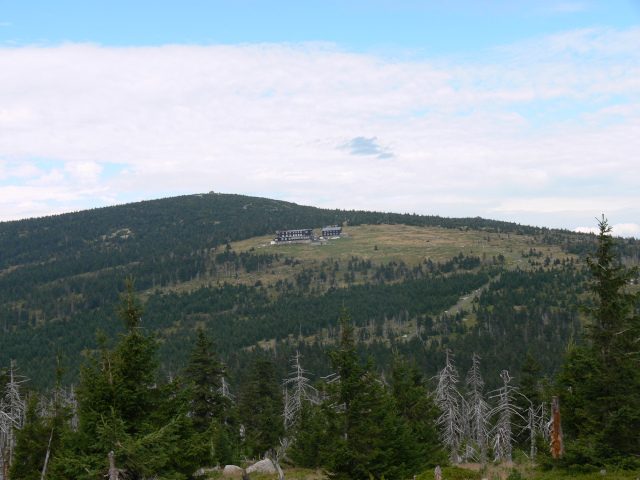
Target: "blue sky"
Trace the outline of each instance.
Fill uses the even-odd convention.
[[[75,1],[27,1],[2,1],[2,23],[10,23],[6,37],[22,45],[36,43],[45,45],[66,42],[91,42],[113,46],[141,46],[175,44],[216,44],[306,42],[310,41],[335,42],[350,51],[393,50],[415,49],[419,52],[437,55],[455,53],[468,54],[490,47],[537,36],[591,26],[608,26],[626,28],[639,24],[640,2],[613,0],[599,2],[535,0],[528,2],[498,1],[343,1],[205,1],[121,1],[97,2]]]
[[[0,0],[0,159],[0,220],[18,219],[138,200],[212,190],[265,196],[325,207],[361,208],[453,216],[478,216],[570,229],[595,226],[595,216],[605,213],[621,234],[640,236],[640,161],[640,0],[610,1],[322,1],[41,2]]]

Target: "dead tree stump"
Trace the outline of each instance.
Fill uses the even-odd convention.
[[[434,474],[434,480],[442,480],[442,471],[440,467],[438,465],[435,469]]]
[[[552,419],[551,442],[551,451],[553,458],[562,458],[565,452],[563,440],[563,436],[561,422],[561,418],[559,402],[559,397],[554,396],[552,400],[552,413],[551,411]]]
[[[108,456],[110,465],[109,470],[106,476],[108,476],[108,480],[118,480],[122,477],[123,478],[128,478],[128,476],[125,469],[116,468],[115,463],[115,455],[113,451],[111,451]]]

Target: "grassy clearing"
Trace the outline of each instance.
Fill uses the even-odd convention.
[[[523,268],[529,268],[528,258],[522,258],[521,253],[527,254],[531,248],[542,253],[542,257],[531,259],[541,262],[547,257],[554,259],[578,260],[577,256],[566,254],[558,245],[541,245],[533,237],[522,235],[488,234],[480,231],[409,226],[405,225],[364,225],[344,228],[350,237],[332,240],[323,245],[297,244],[271,245],[272,236],[257,237],[233,243],[232,248],[239,252],[246,251],[276,253],[296,260],[301,263],[293,268],[277,265],[265,271],[223,279],[231,283],[253,284],[260,280],[265,286],[282,279],[288,279],[304,268],[319,269],[321,265],[338,262],[342,269],[354,257],[378,265],[392,261],[403,261],[411,267],[430,259],[434,262],[444,262],[460,254],[480,257],[488,262],[502,254],[505,258],[505,268],[513,268],[519,265]],[[338,279],[339,287],[344,282]]]
[[[232,249],[238,252],[269,253],[291,258],[300,263],[293,265],[275,264],[258,272],[235,272],[227,274],[218,273],[214,276],[204,275],[190,281],[164,287],[161,291],[187,292],[211,284],[224,283],[254,285],[258,282],[266,286],[273,285],[280,280],[289,280],[304,269],[310,269],[319,272],[323,264],[327,266],[338,262],[341,271],[336,280],[338,288],[345,285],[342,275],[352,257],[371,262],[375,266],[393,261],[397,262],[404,261],[410,268],[428,259],[434,262],[444,262],[460,254],[479,257],[488,262],[500,255],[504,255],[506,268],[530,268],[529,259],[521,256],[522,251],[527,254],[532,248],[541,253],[541,257],[531,259],[542,263],[547,256],[553,259],[577,260],[577,256],[564,253],[558,245],[542,245],[531,236],[507,234],[488,234],[480,231],[399,225],[363,225],[345,228],[351,237],[332,240],[322,245],[298,244],[270,245],[273,235],[256,237],[231,244]],[[356,284],[365,280],[356,275]]]
[[[280,294],[275,286],[279,282],[294,282],[294,277],[304,270],[313,271],[314,279],[311,287],[320,292],[328,288],[330,283],[317,280],[322,270],[328,275],[337,263],[340,269],[335,274],[335,284],[338,288],[347,286],[344,276],[350,260],[355,257],[361,260],[370,261],[374,267],[392,261],[406,263],[410,268],[429,259],[434,262],[444,262],[460,254],[479,257],[488,262],[500,255],[504,256],[506,268],[533,268],[528,260],[542,263],[548,257],[554,259],[577,260],[577,256],[565,254],[558,245],[543,245],[531,236],[504,234],[489,234],[480,231],[399,225],[364,225],[344,228],[352,236],[330,241],[323,245],[297,244],[271,245],[272,235],[257,237],[233,243],[230,247],[237,252],[244,252],[278,254],[282,259],[258,271],[251,272],[241,271],[224,273],[222,268],[218,268],[217,273],[213,274],[209,271],[190,281],[163,287],[161,292],[189,292],[204,286],[226,284],[263,285],[270,297],[275,298]],[[475,315],[471,313],[472,301],[468,301],[460,308],[468,318],[467,327],[476,323]],[[359,272],[355,274],[355,285],[371,280]],[[531,248],[542,256],[526,257]],[[141,296],[144,301],[152,291],[142,292]],[[284,261],[285,257],[295,260],[286,265]],[[213,257],[222,250],[208,252]]]
[[[481,470],[481,464],[473,463],[469,463],[458,466],[443,467],[443,480],[479,480],[485,478],[489,480],[566,480],[574,479],[579,480],[635,480],[640,477],[640,470],[608,472],[604,473],[596,472],[583,474],[560,470],[544,471],[529,464],[518,463],[488,464],[486,470]],[[415,480],[431,480],[435,477],[432,469],[424,472],[417,476]]]
[[[328,478],[321,473],[321,472],[309,469],[295,468],[291,469],[284,469],[283,472],[286,480],[319,480]],[[214,479],[242,479],[242,473],[241,471],[231,475],[222,475],[221,472],[209,472],[207,478]],[[278,480],[278,474],[262,474],[254,473],[250,475],[252,480]]]
[[[584,474],[579,474],[556,470],[544,472],[538,468],[521,464],[512,464],[488,465],[486,470],[482,470],[480,464],[469,463],[458,466],[442,467],[443,480],[480,480],[484,478],[491,480],[567,480],[573,479],[580,480],[635,480],[640,478],[640,470],[609,472],[603,474],[599,472]],[[285,480],[323,480],[327,478],[319,471],[295,468],[296,469],[284,469]],[[208,478],[231,479],[237,479],[242,478],[241,472],[228,476],[224,476],[219,472],[210,472]],[[255,480],[278,480],[277,474],[254,474],[250,477]],[[416,476],[414,480],[434,480],[434,470],[428,470]]]
[[[353,256],[379,264],[401,260],[412,266],[427,258],[437,261],[446,261],[461,252],[465,255],[486,255],[489,259],[502,253],[507,259],[507,263],[519,261],[508,257],[509,252],[518,258],[521,250],[528,252],[530,248],[535,248],[546,256],[550,254],[557,258],[569,257],[558,246],[540,245],[531,236],[498,234],[487,234],[483,232],[471,230],[446,229],[438,227],[421,227],[402,225],[364,225],[344,228],[352,237],[332,240],[326,245],[293,244],[289,245],[270,245],[273,236],[257,237],[231,244],[236,251],[249,251],[252,247],[257,251],[277,252],[297,259],[301,261],[348,260]]]

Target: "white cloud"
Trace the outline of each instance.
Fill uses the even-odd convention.
[[[0,110],[0,125],[8,126],[12,124],[18,124],[25,121],[29,120],[30,116],[30,112],[23,108],[16,108],[12,110],[6,109]]]
[[[612,235],[616,236],[625,237],[631,237],[640,238],[640,225],[633,223],[619,223],[612,226]],[[599,227],[578,227],[574,229],[575,232],[599,234]]]
[[[640,148],[640,28],[625,31],[587,30],[546,37],[495,50],[481,60],[455,59],[387,60],[370,55],[348,53],[328,44],[211,46],[170,46],[147,48],[105,48],[90,44],[0,49],[3,87],[0,92],[0,152],[12,162],[25,162],[22,179],[28,183],[19,192],[0,186],[1,220],[33,202],[56,209],[60,194],[75,206],[104,197],[112,204],[132,192],[147,198],[178,192],[218,191],[259,194],[322,206],[409,211],[447,215],[500,215],[518,220],[540,211],[566,219],[614,211],[640,222],[636,186],[640,180],[640,166],[634,161]],[[36,158],[56,159],[55,166],[43,171],[26,166]],[[107,175],[111,163],[122,164],[118,173]],[[0,179],[11,172],[0,168]]]
[[[496,205],[488,209],[492,212],[513,213],[546,213],[550,214],[557,213],[570,213],[585,216],[599,212],[607,212],[607,214],[637,208],[637,198],[603,197],[566,198],[562,197],[530,197],[528,198],[517,198],[502,200]]]
[[[81,185],[96,184],[100,181],[100,176],[103,170],[103,166],[95,162],[68,162],[64,168],[65,172],[69,174],[72,183]]]
[[[621,223],[613,225],[612,229],[612,233],[618,236],[629,237],[634,236],[632,237],[640,238],[640,225],[633,223]]]
[[[13,166],[6,171],[6,175],[10,177],[15,177],[23,179],[27,179],[42,175],[45,173],[32,162],[27,161]]]
[[[591,233],[595,234],[599,233],[599,228],[597,227],[578,227],[573,230],[573,231],[579,233]]]

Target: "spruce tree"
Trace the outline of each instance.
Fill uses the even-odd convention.
[[[540,382],[538,376],[541,369],[541,365],[531,353],[527,351],[527,356],[520,368],[521,372],[521,376],[518,382],[518,390],[519,394],[515,398],[515,403],[519,411],[528,419],[529,411],[536,412],[540,409],[541,404],[543,400],[543,394]],[[530,432],[525,428],[521,428],[516,433],[517,442],[523,447],[530,441]]]
[[[326,420],[326,439],[322,454],[324,468],[331,479],[352,480],[375,478],[406,478],[420,471],[421,449],[413,433],[400,416],[393,397],[387,393],[375,375],[372,357],[364,365],[359,362],[356,354],[350,316],[343,310],[339,320],[341,329],[339,348],[329,353],[331,366],[337,378],[325,388],[329,397],[322,403],[322,410]]]
[[[239,407],[239,414],[244,427],[244,444],[254,456],[260,457],[277,446],[284,435],[284,424],[282,414],[282,407],[283,403],[281,389],[276,377],[273,361],[260,359],[254,363],[250,380],[242,390]]]
[[[582,346],[572,343],[567,347],[562,372],[558,380],[558,392],[561,396],[564,431],[575,440],[566,445],[568,462],[599,465],[613,462],[625,464],[634,463],[640,454],[640,340],[640,317],[634,314],[640,295],[628,293],[627,286],[637,272],[637,267],[627,270],[617,263],[614,250],[615,242],[610,234],[611,228],[604,217],[599,223],[600,231],[595,252],[587,256],[587,264],[594,280],[586,286],[596,295],[597,301],[595,307],[581,306],[580,310],[592,319],[592,323],[588,325],[584,336],[586,344]]]
[[[519,385],[518,389],[521,395],[519,398],[526,397],[525,401],[520,405],[524,411],[530,402],[538,406],[542,401],[542,390],[540,385],[540,381],[538,377],[540,371],[542,367],[536,358],[529,352],[527,352],[527,356],[520,369],[522,374],[518,384]]]
[[[411,365],[399,355],[396,349],[394,353],[394,361],[391,374],[392,386],[392,394],[396,402],[399,414],[411,428],[420,446],[422,455],[425,459],[425,467],[433,467],[447,463],[448,459],[444,446],[439,438],[436,423],[440,412],[434,400],[425,383],[424,374],[418,370],[415,364]]]
[[[63,438],[63,446],[52,462],[51,479],[81,478],[92,479],[106,474],[109,452],[114,450],[116,465],[132,478],[155,477],[170,479],[185,478],[210,460],[210,443],[207,436],[196,434],[176,385],[171,384],[159,388],[156,383],[157,357],[158,344],[154,335],[145,335],[142,330],[142,307],[134,293],[132,281],[128,281],[117,312],[126,329],[126,333],[121,335],[113,350],[106,349],[106,336],[98,333],[99,355],[89,354],[87,363],[82,367],[81,385],[78,389],[79,425],[77,432],[70,432]]]
[[[222,378],[227,376],[226,370],[218,359],[215,349],[215,342],[208,338],[204,330],[198,329],[196,342],[190,356],[190,361],[185,370],[185,374],[188,385],[188,392],[192,417],[196,428],[200,432],[206,430],[214,419],[219,420],[223,425],[231,404],[230,400],[222,395],[219,390],[222,384]]]
[[[200,327],[197,333],[197,339],[190,355],[190,361],[185,370],[185,378],[187,382],[186,396],[189,407],[189,414],[195,429],[199,433],[209,437],[213,448],[211,463],[230,464],[235,458],[235,452],[239,441],[238,424],[231,400],[223,395],[222,391],[223,379],[227,377],[227,372],[223,364],[218,360],[215,344]]]
[[[25,422],[22,429],[18,430],[16,437],[16,446],[12,465],[9,471],[9,478],[17,480],[39,480],[46,455],[47,447],[50,435],[50,431],[49,427],[39,415],[40,405],[40,398],[33,393],[28,400],[25,418]]]
[[[61,384],[62,376],[66,368],[62,366],[62,356],[59,352],[57,359],[57,364],[55,372],[56,384],[50,399],[33,394],[29,397],[23,428],[17,431],[13,465],[10,470],[9,477],[14,480],[28,479],[37,480],[41,479],[43,473],[47,473],[50,467],[49,463],[53,455],[57,454],[61,446],[61,439],[67,432],[69,428],[69,421],[72,416],[71,409],[63,404],[61,396]],[[43,401],[46,406],[43,410]]]
[[[308,401],[303,401],[299,418],[294,428],[294,441],[287,454],[293,461],[296,466],[307,468],[318,468],[322,466],[323,460],[321,454],[323,445],[326,445],[328,441],[326,437],[326,427],[320,407]]]

